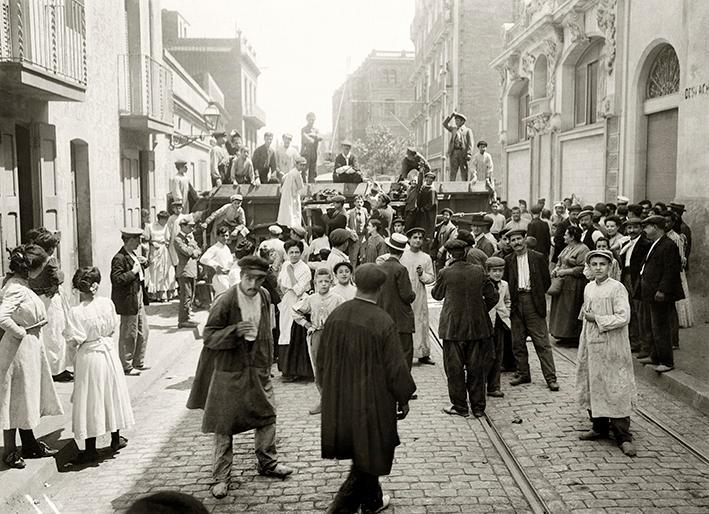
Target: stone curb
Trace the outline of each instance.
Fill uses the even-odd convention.
[[[633,362],[635,374],[643,379],[643,380],[664,391],[701,412],[706,415],[709,415],[709,386],[705,383],[684,372],[677,369],[664,373],[659,373],[655,372],[653,367],[644,365],[638,362],[636,358],[633,358]]]

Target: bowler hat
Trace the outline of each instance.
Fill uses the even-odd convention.
[[[402,252],[406,249],[406,246],[408,242],[408,238],[402,234],[397,233],[393,233],[390,237],[386,238],[385,241],[386,245],[390,247],[391,249]]]
[[[487,217],[481,213],[474,214],[470,223],[473,226],[483,226],[492,225],[493,220]]]

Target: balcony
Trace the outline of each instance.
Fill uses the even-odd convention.
[[[139,54],[119,55],[118,71],[119,79],[119,110],[121,117],[121,127],[137,131],[171,134],[173,129],[173,95],[172,72],[160,63],[147,55]]]
[[[243,114],[245,121],[249,122],[254,125],[255,125],[258,130],[266,125],[266,120],[265,113],[259,106],[254,104],[244,106],[244,114]]]
[[[0,0],[0,90],[20,96],[34,98],[45,101],[84,101],[87,82],[85,14],[83,2],[77,0]]]

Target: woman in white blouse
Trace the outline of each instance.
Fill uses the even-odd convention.
[[[223,226],[216,230],[217,241],[207,249],[200,259],[201,264],[208,266],[214,270],[214,274],[212,280],[212,286],[216,297],[226,291],[230,286],[229,273],[234,263],[233,255],[227,243],[229,232],[228,227]]]

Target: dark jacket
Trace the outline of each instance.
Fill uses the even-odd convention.
[[[684,298],[680,275],[682,269],[679,251],[676,244],[666,236],[662,236],[655,246],[644,259],[644,269],[640,276],[639,287],[636,291],[634,297],[646,302],[654,302],[655,292],[662,292],[665,296],[665,301],[675,302]]]
[[[43,294],[50,298],[59,293],[59,287],[64,281],[64,273],[59,267],[59,263],[55,256],[50,256],[45,266],[37,277],[28,279],[29,286],[35,294],[39,295]]]
[[[186,234],[180,230],[174,238],[174,244],[178,257],[178,262],[176,268],[176,274],[177,278],[197,278],[198,273],[197,264],[197,260],[201,254],[199,247],[192,234]]]
[[[258,333],[254,342],[250,343],[236,334],[236,324],[243,320],[239,306],[237,286],[233,286],[217,298],[212,306],[203,334],[204,342],[187,405],[187,409],[204,409],[202,431],[206,433],[234,434],[274,423],[276,418],[275,409],[271,397],[270,370],[273,358],[273,338],[270,317],[270,297],[266,290],[261,287],[261,312]],[[245,380],[250,373],[252,380]]]
[[[337,169],[343,166],[350,166],[355,169],[358,169],[357,161],[355,156],[351,151],[349,157],[347,158],[341,153],[337,155],[334,162],[333,177],[333,183],[339,183],[348,182],[352,183],[357,182],[362,182],[362,176],[360,173],[342,174],[337,174]]]
[[[258,147],[257,147],[252,156],[252,163],[254,168],[260,175],[267,174],[269,171],[274,172],[278,169],[277,167],[276,154],[272,147],[268,147],[264,144]],[[291,171],[289,170],[281,170],[284,172]]]
[[[137,315],[139,307],[143,302],[142,290],[142,286],[139,275],[132,271],[135,262],[132,256],[122,247],[112,259],[110,276],[112,285],[111,298],[115,306],[117,314],[122,315]]]
[[[549,267],[546,258],[541,254],[533,250],[527,250],[530,275],[531,294],[533,298],[533,302],[538,315],[542,317],[546,317],[546,291],[550,288],[551,282]],[[514,252],[505,258],[505,268],[503,279],[508,282],[511,299],[511,310],[513,313],[519,308],[518,274],[517,256]]]
[[[535,218],[529,224],[527,230],[527,236],[532,236],[537,240],[537,244],[535,250],[548,258],[551,247],[551,238],[549,226],[546,222],[539,218]]]
[[[556,263],[558,261],[558,257],[562,250],[566,247],[566,243],[564,241],[564,235],[567,229],[572,225],[569,219],[567,218],[560,222],[557,226],[554,237],[554,251],[552,257],[552,262]]]
[[[378,301],[378,305],[384,309],[393,319],[399,333],[415,333],[414,317],[411,305],[416,298],[416,294],[412,288],[407,269],[395,257],[391,257],[380,265],[381,269],[387,274],[387,278],[381,289],[380,295]]]
[[[432,297],[437,300],[444,300],[439,322],[439,337],[444,340],[463,341],[486,339],[492,335],[492,328],[489,312],[497,303],[499,299],[499,294],[493,283],[488,280],[482,267],[462,261],[454,261],[440,272],[432,292]]]
[[[336,213],[328,213],[323,216],[323,222],[325,223],[326,235],[328,235],[334,230],[338,228],[346,228],[348,220],[347,215],[343,211],[339,211]]]
[[[476,241],[474,247],[484,252],[488,257],[492,256],[495,251],[495,249],[493,245],[484,235],[477,240]]]
[[[390,472],[396,447],[400,442],[397,431],[397,404],[406,404],[416,388],[405,359],[394,322],[384,310],[370,302],[356,298],[340,305],[329,315],[325,324],[317,357],[317,378],[322,388],[321,445],[323,458],[351,459],[358,469],[377,476],[386,475]]]
[[[625,266],[625,255],[620,255],[619,260],[622,274],[623,273],[629,272],[631,288],[629,292],[631,293],[637,290],[640,276],[640,272],[641,268],[650,246],[651,242],[641,233],[632,251],[629,268]],[[629,241],[624,247],[630,243]]]

